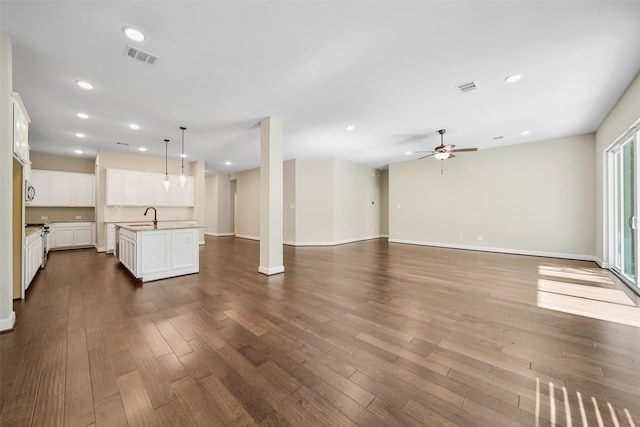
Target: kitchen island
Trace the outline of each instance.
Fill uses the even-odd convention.
[[[199,271],[199,230],[200,226],[192,224],[176,222],[162,222],[157,224],[149,223],[121,223],[116,225],[116,255],[120,262],[137,278],[144,282],[200,272]]]

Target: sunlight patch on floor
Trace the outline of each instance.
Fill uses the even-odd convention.
[[[537,281],[537,306],[543,308],[632,326],[640,327],[640,310],[633,301],[623,290],[603,286],[615,284],[609,277],[603,276],[601,272],[588,268],[583,269],[546,266],[542,265],[537,268],[540,277]]]
[[[634,303],[624,291],[617,289],[603,288],[592,286],[587,286],[578,284],[542,279],[538,279],[538,291],[560,294],[611,303],[631,306],[635,306]]]
[[[538,274],[542,276],[548,276],[572,280],[584,281],[588,282],[613,285],[614,283],[609,277],[603,276],[600,272],[593,269],[586,268],[584,269],[565,267],[558,267],[544,266],[538,266]]]
[[[614,408],[610,402],[600,402],[594,397],[583,397],[579,391],[575,391],[575,400],[566,387],[549,382],[547,385],[536,378],[535,426],[538,427],[542,424],[551,426],[562,425],[570,427],[574,425],[585,427],[591,425],[597,425],[598,427],[611,426],[619,427],[623,426],[636,427],[633,417],[627,408]]]

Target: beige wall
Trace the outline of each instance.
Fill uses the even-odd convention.
[[[0,127],[0,330],[7,330],[13,327],[15,316],[12,305],[13,293],[13,257],[22,255],[13,253],[12,236],[14,227],[22,227],[22,224],[14,224],[12,219],[13,157],[12,126],[6,125],[13,122],[12,101],[11,97],[12,87],[12,45],[8,34],[2,30],[0,34],[0,123],[3,123]]]
[[[380,207],[380,235],[388,237],[389,233],[389,170],[381,170],[380,173],[380,186],[381,190]]]
[[[297,159],[295,163],[295,210],[296,242],[333,242],[334,238],[333,177],[333,160],[321,160]]]
[[[54,171],[69,172],[95,174],[95,160],[61,156],[34,152],[30,153],[31,169],[49,170]]]
[[[13,254],[23,254],[23,230],[22,226],[23,220],[23,167],[16,159],[13,159],[13,185],[12,192],[13,200],[12,205],[13,209],[12,213],[13,219]],[[20,299],[22,296],[22,286],[23,256],[13,256],[13,299]]]
[[[380,171],[366,167],[337,160],[333,160],[333,189],[334,201],[333,205],[334,225],[334,240],[339,242],[370,237],[376,237],[380,235],[380,217],[381,179]]]
[[[128,153],[120,153],[103,151],[98,153],[95,163],[96,177],[96,218],[97,246],[100,250],[106,248],[106,222],[117,222],[138,221],[146,219],[143,214],[146,207],[106,207],[106,168],[113,168],[165,173],[165,157],[153,157]],[[194,207],[160,207],[157,212],[158,220],[200,220],[196,207],[204,204],[204,178],[202,178],[202,190],[194,192]],[[195,171],[204,176],[204,167],[199,167],[197,162],[185,164],[185,174],[193,176]],[[179,173],[181,164],[180,160],[168,160],[169,173]],[[194,176],[194,182],[198,182],[200,178]],[[201,219],[204,220],[204,212]]]
[[[296,164],[296,160],[289,160],[284,162],[283,167],[283,240],[287,243],[291,243],[296,241],[296,193],[295,195]]]
[[[205,232],[214,235],[228,235],[233,233],[230,220],[231,216],[230,191],[230,182],[228,174],[218,174],[205,177],[205,225],[207,225]]]
[[[237,236],[246,238],[259,239],[260,233],[260,168],[250,170],[230,175],[230,180],[236,180],[237,190],[236,222],[235,227]]]
[[[592,259],[595,253],[594,212],[595,201],[594,188],[595,134],[589,134],[527,144],[510,146],[463,154],[443,162],[444,174],[440,173],[440,162],[432,158],[391,165],[389,173],[389,239],[427,244],[563,256]]]
[[[596,198],[596,216],[595,223],[596,245],[596,256],[601,265],[606,267],[609,261],[606,252],[607,242],[603,227],[607,220],[605,195],[603,191],[604,179],[603,173],[604,169],[603,154],[605,150],[635,122],[640,118],[640,73],[631,84],[596,132],[596,155],[595,160],[596,182],[595,188]]]

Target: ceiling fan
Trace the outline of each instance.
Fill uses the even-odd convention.
[[[441,144],[432,151],[417,151],[413,153],[430,153],[418,159],[420,159],[432,156],[439,160],[442,160],[455,157],[454,152],[466,152],[477,151],[477,148],[470,148],[454,149],[455,145],[450,144],[444,145],[443,139],[446,129],[442,129],[438,130],[441,138]]]

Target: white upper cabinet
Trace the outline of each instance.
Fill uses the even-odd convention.
[[[51,178],[51,172],[49,171],[32,169],[31,174],[31,184],[35,190],[35,195],[32,201],[27,203],[30,206],[50,206]]]
[[[92,174],[86,174],[54,171],[50,171],[33,169],[31,172],[31,184],[35,190],[35,196],[33,201],[29,202],[27,206],[88,207],[95,207],[95,176]]]
[[[72,206],[86,206],[88,207],[95,206],[95,179],[94,175],[86,174],[72,174]]]
[[[140,174],[136,172],[125,171],[123,175],[123,205],[128,206],[136,206],[140,205],[139,197],[140,191]]]
[[[12,93],[13,107],[13,149],[15,156],[22,165],[29,163],[28,129],[30,120],[19,94],[14,92]]]
[[[177,186],[177,176],[173,175],[168,176],[172,185],[168,192],[164,190],[163,183],[165,175],[161,173],[132,171],[128,170],[107,169],[107,191],[106,206],[193,206],[194,197],[193,188],[193,177],[189,177],[189,186],[183,189]]]
[[[72,206],[72,178],[70,174],[62,172],[55,172],[51,171],[51,197],[50,202],[51,206]]]

